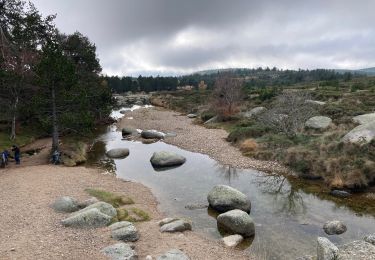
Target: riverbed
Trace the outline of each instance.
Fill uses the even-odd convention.
[[[201,233],[211,239],[218,239],[222,236],[216,226],[216,213],[206,207],[207,203],[207,194],[214,185],[223,184],[231,186],[246,194],[251,199],[252,207],[250,215],[256,224],[256,233],[254,237],[245,241],[239,248],[262,259],[291,259],[308,254],[314,255],[316,251],[316,237],[321,236],[326,236],[322,228],[323,224],[328,220],[339,219],[347,225],[349,231],[339,236],[329,236],[330,240],[339,245],[359,238],[370,233],[375,233],[375,219],[372,215],[359,213],[346,206],[345,202],[336,203],[306,192],[298,186],[290,183],[286,177],[276,174],[268,174],[255,170],[249,169],[243,170],[223,165],[203,154],[187,151],[161,141],[149,144],[144,144],[139,141],[125,140],[115,126],[107,128],[105,133],[97,138],[90,160],[94,162],[101,162],[109,169],[120,178],[142,183],[150,188],[159,201],[159,209],[168,216],[180,216],[190,218],[193,222],[193,230]],[[154,169],[149,160],[155,151],[173,151],[188,158],[185,164],[179,167],[162,171]],[[105,150],[122,147],[129,148],[130,154],[127,158],[119,160],[113,160],[106,158],[104,154]]]

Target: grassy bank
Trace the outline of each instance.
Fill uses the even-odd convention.
[[[223,128],[229,132],[227,140],[240,149],[244,155],[262,160],[276,160],[289,167],[299,174],[302,178],[311,179],[323,179],[330,189],[339,189],[362,190],[375,183],[375,141],[361,145],[341,142],[343,136],[357,125],[351,120],[354,116],[374,112],[375,106],[375,77],[363,77],[350,80],[315,82],[290,86],[278,87],[272,86],[261,88],[246,89],[243,98],[241,110],[246,111],[255,107],[262,106],[269,109],[274,106],[278,95],[284,92],[302,91],[308,93],[313,99],[326,103],[316,106],[315,114],[332,118],[332,123],[328,128],[323,130],[303,129],[293,136],[289,136],[271,127],[255,117],[247,118],[237,115],[225,118],[219,122],[204,126]],[[164,106],[185,113],[197,112],[200,116],[195,123],[202,123],[215,115],[214,109],[210,109],[210,90],[202,92],[196,91],[185,91],[164,93],[155,97],[164,100]]]

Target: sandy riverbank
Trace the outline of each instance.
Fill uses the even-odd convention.
[[[140,240],[135,243],[135,249],[142,260],[148,255],[155,257],[162,254],[171,249],[177,248],[183,251],[193,259],[249,259],[238,250],[227,249],[217,241],[210,241],[193,232],[185,232],[184,235],[160,233],[157,223],[163,216],[157,211],[157,202],[149,189],[141,184],[123,181],[112,176],[102,174],[99,170],[82,167],[71,168],[60,166],[43,165],[35,166],[19,166],[0,170],[0,208],[1,212],[0,223],[0,259],[107,259],[99,252],[103,248],[118,241],[111,239],[109,228],[87,229],[64,228],[59,222],[68,214],[57,213],[48,206],[57,198],[66,195],[82,200],[90,197],[84,190],[88,188],[96,188],[114,192],[120,195],[132,197],[135,201],[135,206],[148,212],[151,217],[151,221],[136,224],[140,234]]]
[[[272,172],[287,173],[289,170],[276,162],[256,160],[248,157],[243,156],[241,152],[235,147],[225,140],[228,134],[224,129],[210,129],[197,125],[193,124],[193,119],[189,119],[185,115],[158,107],[153,108],[141,109],[127,113],[126,117],[122,118],[118,125],[120,129],[124,127],[131,127],[141,129],[153,129],[168,133],[176,133],[176,137],[169,137],[164,140],[167,143],[172,144],[189,151],[206,154],[222,164],[244,169],[251,168],[263,171]]]

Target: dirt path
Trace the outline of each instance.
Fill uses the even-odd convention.
[[[175,137],[167,137],[164,142],[178,146],[186,150],[207,154],[224,165],[229,165],[238,168],[254,168],[259,170],[272,172],[287,173],[287,169],[276,162],[256,160],[248,157],[243,156],[241,152],[235,147],[225,140],[228,134],[225,130],[219,129],[209,129],[192,123],[194,119],[188,119],[185,115],[161,108],[155,107],[156,108],[141,109],[130,112],[118,123],[119,128],[126,127],[131,127],[141,129],[153,129],[167,133],[172,132],[178,135]]]
[[[68,215],[56,212],[48,206],[58,197],[67,195],[82,200],[89,197],[84,190],[88,188],[97,188],[132,197],[137,202],[135,206],[148,212],[152,218],[150,222],[136,223],[141,239],[135,243],[135,248],[142,260],[148,255],[155,257],[162,254],[171,249],[175,248],[180,249],[188,254],[191,259],[246,259],[239,250],[226,250],[219,242],[206,240],[194,232],[185,232],[184,235],[160,233],[156,222],[163,217],[157,210],[157,203],[149,189],[138,183],[122,181],[112,176],[101,174],[98,170],[81,167],[70,168],[66,167],[45,165],[21,167],[10,168],[0,171],[0,259],[95,259],[105,259],[100,250],[106,246],[117,243],[110,238],[109,228],[87,229],[64,228],[59,222]]]

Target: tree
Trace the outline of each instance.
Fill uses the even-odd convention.
[[[68,58],[64,56],[61,48],[56,39],[52,35],[52,37],[43,48],[43,53],[39,64],[38,65],[38,73],[42,87],[50,94],[50,99],[52,126],[52,152],[59,151],[59,134],[58,103],[59,94],[63,93],[75,84],[75,75],[74,66]]]
[[[230,74],[224,74],[217,79],[214,85],[212,96],[212,107],[219,115],[224,117],[233,115],[238,112],[238,109],[241,104],[243,97],[243,81],[238,79],[233,78]]]
[[[3,72],[1,81],[2,87],[2,98],[8,102],[10,108],[8,112],[11,116],[11,132],[10,139],[16,139],[16,124],[19,107],[19,103],[27,100],[24,95],[27,90],[26,88],[30,86],[29,82],[34,73],[33,68],[38,58],[39,53],[38,48],[44,40],[44,36],[47,30],[52,26],[51,23],[55,16],[48,16],[44,20],[34,6],[30,2],[27,6],[24,1],[18,0],[2,0],[0,3],[0,42],[1,64],[0,68]]]
[[[315,106],[309,102],[305,102],[312,99],[308,92],[299,91],[297,92],[286,92],[278,96],[276,100],[273,105],[273,108],[269,109],[258,118],[261,122],[272,129],[283,133],[290,137],[296,136],[304,127],[306,121],[315,114],[316,110]]]

